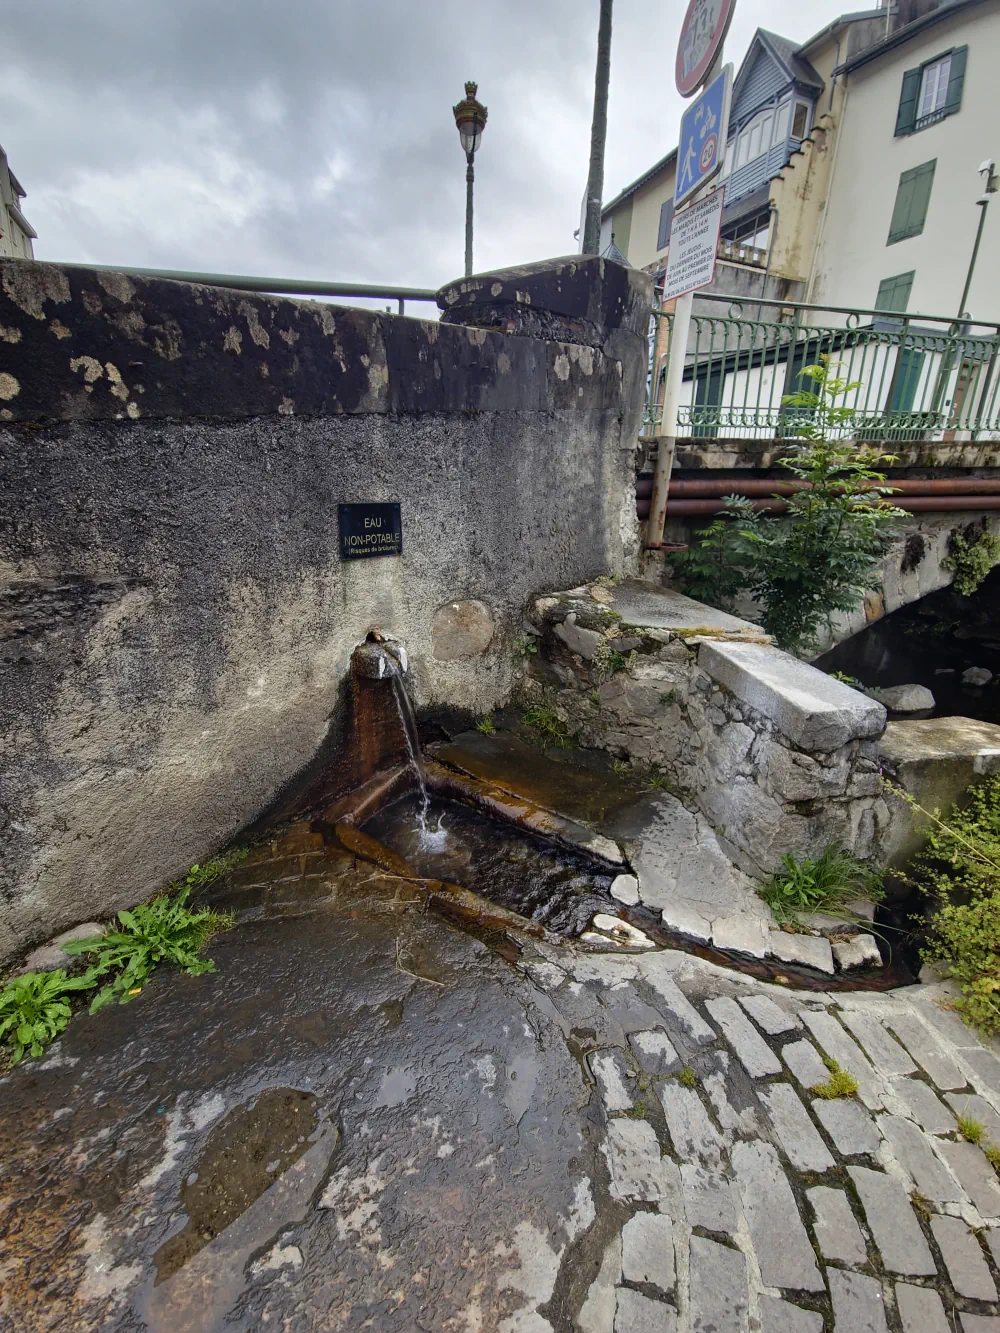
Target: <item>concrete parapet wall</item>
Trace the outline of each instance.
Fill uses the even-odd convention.
[[[626,584],[610,592],[600,586],[538,600],[532,617],[543,647],[531,667],[531,690],[553,690],[552,699],[579,741],[658,769],[706,814],[735,861],[752,875],[778,870],[784,853],[815,854],[833,839],[864,857],[873,856],[887,819],[875,755],[887,714],[882,706],[773,647],[755,626],[649,585]]]
[[[595,259],[576,262],[574,279],[606,341],[586,345],[97,271],[15,261],[0,264],[0,961],[65,925],[135,902],[230,839],[337,737],[339,691],[354,646],[375,625],[408,648],[416,701],[485,711],[506,699],[523,606],[541,589],[628,568],[639,549],[632,474],[642,398],[624,387],[642,381],[645,351],[633,332],[651,298],[646,276]],[[337,504],[396,500],[402,504],[403,557],[340,562]]]

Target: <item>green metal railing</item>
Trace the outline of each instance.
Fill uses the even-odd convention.
[[[686,354],[677,434],[692,437],[771,438],[794,434],[807,412],[783,404],[784,397],[810,385],[800,372],[826,354],[839,363],[838,376],[860,385],[841,401],[855,413],[842,427],[844,437],[886,443],[932,437],[951,430],[978,438],[1000,431],[1000,324],[812,305],[792,302],[738,302],[727,296],[697,295]],[[658,433],[668,352],[659,365],[651,367],[645,426],[646,434]],[[656,318],[672,323],[672,315],[656,311]]]

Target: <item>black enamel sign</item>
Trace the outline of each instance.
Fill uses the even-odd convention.
[[[400,556],[402,552],[402,538],[400,505],[396,503],[350,503],[338,505],[341,559],[355,559],[382,556]]]

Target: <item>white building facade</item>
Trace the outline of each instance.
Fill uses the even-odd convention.
[[[21,210],[21,203],[25,196],[25,192],[9,168],[6,154],[0,146],[0,256],[33,259],[33,242],[37,234]]]
[[[837,138],[831,185],[813,264],[808,299],[815,303],[916,314],[957,316],[979,224],[986,177],[977,174],[982,163],[1000,158],[1000,0],[953,0],[846,63],[846,99]],[[1000,319],[1000,199],[988,211],[971,288],[964,309],[977,319]]]

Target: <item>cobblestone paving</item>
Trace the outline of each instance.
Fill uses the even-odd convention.
[[[587,1059],[601,1102],[612,1200],[627,1205],[628,1219],[615,1230],[575,1325],[582,1333],[751,1333],[1000,1333],[1000,1181],[982,1148],[1000,1137],[1000,1067],[974,1036],[922,989],[882,996],[859,993],[804,995],[730,983],[711,985],[711,969],[677,963],[674,955],[579,957],[547,951],[546,962],[526,965],[557,1010],[592,1049]],[[827,1079],[830,1059],[856,1077],[857,1096],[828,1100],[810,1090]],[[608,1043],[607,1015],[627,1010],[650,1017],[649,1028],[629,1030],[622,1044]],[[956,1118],[975,1119],[985,1130],[981,1146],[962,1139]],[[670,969],[688,972],[688,984],[679,987]]]

